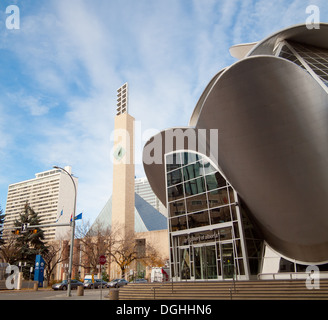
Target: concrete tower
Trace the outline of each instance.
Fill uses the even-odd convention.
[[[117,114],[115,118],[113,165],[113,182],[112,205],[112,226],[113,230],[120,230],[123,238],[134,233],[134,211],[135,205],[134,184],[135,176],[134,153],[134,118],[128,114],[128,84],[126,83],[117,90]]]

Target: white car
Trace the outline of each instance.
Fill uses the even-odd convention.
[[[127,280],[123,279],[117,279],[113,280],[107,284],[107,287],[113,287],[118,288],[128,284],[129,282]]]

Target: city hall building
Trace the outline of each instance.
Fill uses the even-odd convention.
[[[233,279],[248,280],[270,272],[274,274],[291,273],[305,271],[308,265],[317,265],[321,271],[327,270],[328,254],[328,98],[328,24],[320,24],[320,29],[308,29],[306,25],[297,25],[278,32],[257,43],[238,45],[230,49],[231,54],[238,59],[236,63],[218,72],[209,83],[194,109],[188,127],[167,129],[155,135],[146,143],[143,153],[144,168],[150,184],[157,197],[167,207],[168,219],[171,276],[177,281],[220,280]]]

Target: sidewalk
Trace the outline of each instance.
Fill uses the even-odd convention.
[[[61,300],[110,300],[107,298],[109,293],[108,289],[103,289],[102,292],[98,289],[94,289],[84,290],[84,296],[77,296],[77,290],[72,290],[70,298],[67,295],[67,291],[61,291],[53,290],[50,288],[41,288],[36,291],[30,289],[14,290],[4,290],[0,291],[0,300]]]

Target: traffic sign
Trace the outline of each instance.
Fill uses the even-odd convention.
[[[25,223],[21,225],[21,232],[23,233],[27,231],[28,227],[29,224],[27,223]]]
[[[106,257],[103,255],[99,257],[99,264],[102,265],[106,264]]]

